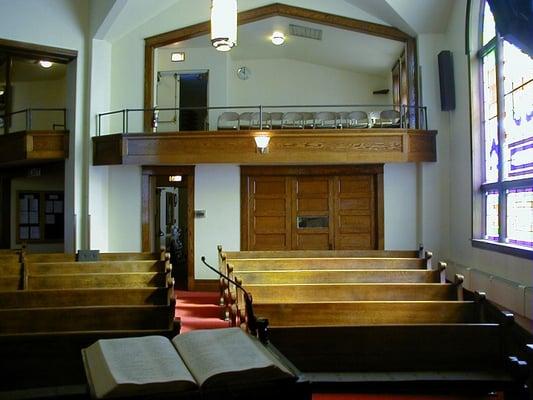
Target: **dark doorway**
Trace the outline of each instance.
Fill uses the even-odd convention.
[[[171,254],[172,274],[175,281],[175,287],[181,290],[193,290],[195,281],[194,276],[194,167],[186,166],[168,166],[164,167],[154,166],[143,166],[142,176],[142,252],[157,252],[162,246]]]
[[[179,108],[190,107],[207,107],[207,98],[208,72],[196,73],[179,74],[180,79],[179,98]],[[201,110],[180,110],[179,131],[188,131],[207,130],[206,124],[207,122],[207,109]]]

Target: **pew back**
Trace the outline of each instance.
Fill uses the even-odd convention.
[[[440,270],[340,270],[292,270],[270,271],[240,271],[236,276],[237,279],[248,284],[275,284],[288,283],[293,284],[316,283],[381,283],[385,282],[392,283],[443,283]]]
[[[5,291],[0,291],[0,303],[3,309],[57,307],[80,306],[134,305],[168,305],[173,297],[172,288],[157,287],[155,288],[98,288],[43,290]]]
[[[165,287],[170,276],[168,273],[156,272],[133,272],[129,273],[90,273],[66,274],[28,275],[25,288],[30,290],[51,289],[97,288],[121,288],[160,287]]]
[[[341,301],[337,302],[307,302],[279,304],[254,304],[255,315],[259,318],[267,318],[271,327],[290,326],[332,326],[355,325],[413,324],[436,324],[475,323],[480,321],[479,315],[480,311],[475,302],[463,301],[428,301],[406,302],[394,301],[390,302],[380,301]]]
[[[316,284],[244,284],[245,289],[252,295],[254,304],[267,303],[280,303],[320,301],[385,301],[458,300],[457,286],[453,284],[426,283],[408,284],[400,283],[396,284],[386,283],[352,283],[326,284],[318,283]]]

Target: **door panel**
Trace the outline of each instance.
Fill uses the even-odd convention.
[[[364,176],[345,176],[335,177],[336,220],[335,229],[335,249],[341,250],[362,249],[373,249],[376,245],[375,221],[376,217],[375,203],[377,199],[372,176],[366,175]]]
[[[248,198],[250,212],[248,226],[248,241],[250,250],[287,250],[291,249],[290,220],[290,189],[288,177],[252,177],[248,178],[250,191]]]
[[[330,183],[331,177],[325,176],[313,176],[309,177],[293,177],[292,194],[293,203],[292,216],[292,232],[293,248],[299,250],[324,249],[326,250],[332,248],[333,242],[333,229],[331,229],[331,215]],[[306,223],[298,223],[299,219]],[[301,217],[316,217],[306,219]],[[320,223],[313,223],[316,221]]]

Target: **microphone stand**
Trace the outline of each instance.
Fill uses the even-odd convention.
[[[264,343],[268,342],[267,333],[268,319],[257,319],[254,314],[252,303],[252,297],[249,292],[246,291],[243,286],[219,271],[207,263],[203,255],[200,260],[210,269],[216,273],[221,277],[225,279],[243,291],[244,295],[246,315],[247,315],[247,322],[248,328],[250,332],[253,336],[258,336],[260,340]],[[258,333],[258,325],[260,327],[259,336]]]

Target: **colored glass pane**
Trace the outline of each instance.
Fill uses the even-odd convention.
[[[504,101],[505,112],[504,117],[504,179],[509,180],[533,177],[533,59],[508,42],[504,41],[503,46]]]
[[[497,117],[497,96],[496,73],[495,52],[492,51],[483,58],[483,92],[484,114],[484,136],[485,158],[485,183],[498,182],[499,147]]]
[[[533,188],[521,188],[519,189],[512,189],[507,192],[507,242],[529,247],[533,247]]]
[[[492,240],[499,240],[499,223],[498,208],[499,196],[498,192],[491,191],[486,193],[486,227],[485,238]]]

